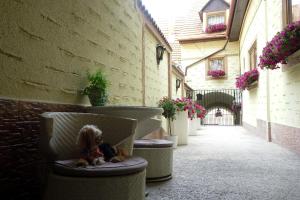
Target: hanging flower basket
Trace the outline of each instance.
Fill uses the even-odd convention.
[[[261,56],[260,57],[260,61],[259,65],[262,69],[264,68],[271,69],[271,70],[279,68],[277,63],[286,64],[287,62],[287,58],[298,50],[300,49],[300,21],[299,21],[292,23],[285,27],[282,31],[277,33],[270,42],[268,42],[266,46],[264,48]]]
[[[208,25],[208,26],[205,31],[207,33],[221,32],[226,30],[226,24],[222,23],[218,23],[220,24]]]
[[[214,78],[220,78],[225,76],[225,71],[223,70],[209,70],[208,73],[208,75]]]
[[[257,83],[257,82],[259,78],[259,72],[256,67],[254,69],[247,72],[246,72],[242,75],[236,79],[236,87],[241,90],[250,89],[250,88],[253,84]]]

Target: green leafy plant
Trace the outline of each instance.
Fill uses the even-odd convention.
[[[106,78],[102,72],[100,71],[95,72],[97,73],[92,74],[89,72],[88,71],[87,76],[89,83],[89,85],[88,86],[84,88],[83,93],[84,95],[88,95],[90,102],[92,105],[93,106],[104,106],[107,100],[107,88],[108,82]]]
[[[159,107],[164,108],[162,109],[164,110],[162,114],[168,121],[169,129],[169,133],[170,137],[172,135],[171,126],[171,120],[172,122],[175,118],[176,111],[176,107],[175,102],[171,99],[167,97],[163,97],[159,102]]]

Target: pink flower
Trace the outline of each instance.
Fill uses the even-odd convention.
[[[226,24],[222,23],[217,24],[211,25],[210,25],[206,28],[205,32],[208,33],[218,32],[225,31],[227,27]]]
[[[208,75],[212,76],[214,78],[218,78],[224,76],[225,76],[225,71],[223,70],[209,70],[208,73]]]
[[[241,77],[236,78],[236,87],[242,90],[244,90],[250,85],[254,82],[258,80],[259,76],[259,70],[258,72],[257,68],[254,68],[253,70],[245,72],[245,73],[240,76]]]
[[[275,69],[279,68],[277,64],[280,63],[284,64],[286,61],[287,57],[291,55],[298,50],[299,50],[300,46],[300,21],[299,21],[292,23],[285,27],[282,31],[277,33],[269,43],[268,41],[266,45],[263,49],[262,55],[259,57],[260,61],[259,65],[262,69],[264,68],[271,69]]]

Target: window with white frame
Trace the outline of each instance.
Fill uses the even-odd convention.
[[[225,15],[219,14],[217,15],[209,15],[207,18],[207,24],[208,26],[218,24],[225,24]]]
[[[209,62],[209,70],[223,70],[224,72],[224,59],[222,58],[212,58],[214,59],[210,59]]]
[[[290,0],[291,12],[291,21],[294,22],[295,22],[300,20],[300,0]]]
[[[295,22],[300,20],[300,0],[283,0],[283,17],[284,24],[289,24],[287,23]]]

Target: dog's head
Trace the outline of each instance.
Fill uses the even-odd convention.
[[[95,146],[96,146],[101,143],[102,139],[102,131],[98,129],[95,125],[84,125],[79,132],[79,135],[77,139],[77,143],[81,149],[87,148],[85,149],[90,149]]]

